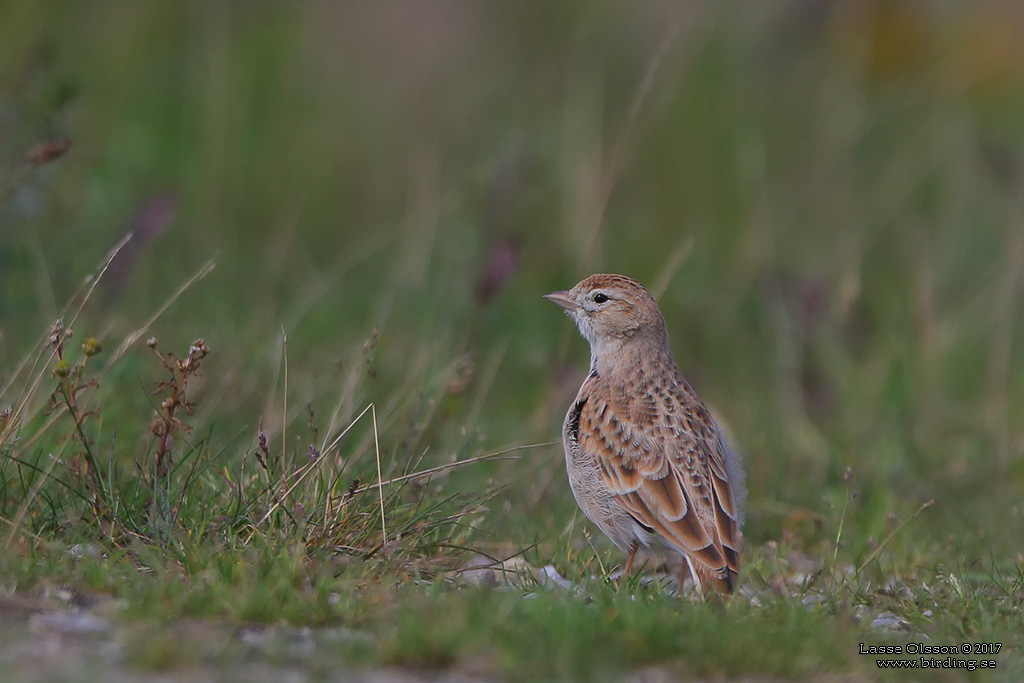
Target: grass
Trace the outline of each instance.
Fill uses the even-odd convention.
[[[84,611],[109,623],[71,654],[65,678],[106,678],[114,671],[252,678],[297,669],[322,679],[344,666],[515,679],[616,679],[640,672],[669,677],[879,678],[878,666],[858,645],[1001,643],[994,672],[937,671],[941,679],[1021,677],[1023,355],[1019,351],[1024,243],[1020,230],[1024,80],[1011,39],[1020,18],[995,2],[970,13],[920,4],[842,3],[809,13],[796,2],[755,9],[529,3],[489,9],[399,3],[389,11],[328,5],[179,8],[169,5],[47,10],[28,3],[0,10],[0,379],[0,572],[4,678],[46,678],[15,646],[47,637],[35,614]],[[675,598],[654,565],[622,584],[608,580],[620,558],[577,511],[565,484],[558,425],[585,369],[585,344],[541,295],[598,271],[627,272],[657,292],[682,370],[729,428],[746,459],[750,489],[741,595],[724,605]],[[481,557],[521,570],[495,582],[478,580]],[[538,575],[548,566],[576,588],[558,588]]]

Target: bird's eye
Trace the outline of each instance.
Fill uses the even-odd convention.
[[[598,304],[602,304],[609,301],[609,297],[605,293],[599,292],[593,295],[593,301]]]

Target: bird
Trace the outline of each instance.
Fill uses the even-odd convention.
[[[589,370],[563,421],[562,436],[570,487],[581,510],[626,556],[623,575],[628,577],[639,549],[680,554],[684,560],[679,580],[680,595],[688,571],[700,595],[733,593],[738,585],[746,479],[740,458],[710,413],[683,376],[671,351],[666,322],[652,294],[637,280],[618,274],[593,274],[567,290],[543,295],[566,311],[589,344],[591,353]]]

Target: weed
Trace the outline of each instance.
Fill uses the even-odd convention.
[[[158,442],[154,457],[151,486],[156,487],[159,481],[165,478],[172,462],[172,450],[176,435],[187,435],[192,432],[193,427],[177,416],[181,409],[188,415],[194,414],[194,404],[187,398],[186,391],[190,379],[199,374],[201,363],[211,351],[203,339],[198,339],[191,345],[185,358],[179,358],[170,353],[165,355],[159,351],[157,338],[151,337],[146,344],[154,353],[163,367],[170,375],[170,379],[159,382],[155,396],[167,395],[160,403],[154,417],[151,430]]]
[[[111,512],[110,491],[94,452],[93,442],[86,433],[86,421],[98,414],[95,410],[83,410],[80,394],[88,389],[94,389],[99,385],[96,379],[86,377],[86,361],[101,351],[100,343],[93,337],[87,338],[82,345],[83,358],[73,364],[64,357],[65,344],[72,336],[72,330],[65,329],[62,321],[57,319],[47,339],[47,345],[53,349],[56,359],[53,372],[58,384],[49,401],[51,410],[63,405],[74,424],[73,437],[81,448],[80,454],[74,456],[68,464],[69,471],[86,482],[94,516],[97,521],[109,520]]]

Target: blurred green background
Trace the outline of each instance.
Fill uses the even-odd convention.
[[[424,456],[424,466],[515,445],[558,440],[561,419],[587,363],[586,345],[541,294],[569,286],[592,272],[624,272],[644,282],[658,295],[682,370],[733,433],[749,467],[751,548],[775,539],[812,552],[835,540],[823,526],[844,498],[847,467],[859,496],[848,541],[861,556],[930,498],[937,501],[891,547],[906,572],[923,563],[1019,562],[1024,474],[1024,355],[1020,350],[1024,235],[1024,62],[1019,55],[1024,16],[1020,3],[862,2],[684,3],[406,2],[385,3],[3,3],[0,7],[0,170],[12,179],[35,144],[64,136],[73,142],[68,155],[23,176],[0,206],[0,368],[3,380],[36,347],[66,301],[128,229],[136,231],[75,325],[78,335],[96,335],[110,351],[211,257],[217,270],[183,294],[150,328],[165,348],[179,350],[203,336],[214,350],[195,390],[198,423],[232,462],[248,447],[259,420],[279,431],[283,390],[282,331],[287,335],[289,418],[296,433],[308,420],[307,403],[326,416],[364,354],[374,355],[372,376],[358,382],[341,414],[352,416],[368,401],[407,405],[383,429],[382,448],[396,461]],[[582,541],[557,444],[454,474],[456,486],[470,490],[508,484],[480,526],[494,543],[518,548],[537,541],[544,560]],[[150,410],[141,386],[160,378],[141,342],[113,367],[98,390],[117,456],[129,463],[147,448]],[[362,351],[378,327],[376,347]]]

